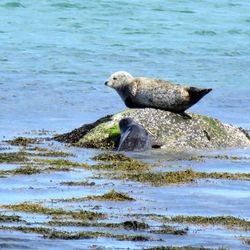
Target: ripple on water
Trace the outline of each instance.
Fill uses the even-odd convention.
[[[7,2],[6,4],[2,5],[3,7],[10,8],[25,8],[25,6],[19,2]]]

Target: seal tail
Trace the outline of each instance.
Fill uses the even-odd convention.
[[[190,104],[192,105],[196,103],[207,94],[213,90],[211,88],[207,89],[202,89],[194,87],[190,87],[188,90],[190,98]]]

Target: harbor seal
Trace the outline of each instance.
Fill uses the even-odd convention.
[[[123,118],[125,119],[121,119],[119,123],[119,127],[121,132],[120,143],[119,141],[118,151],[143,151],[148,150],[152,148],[151,143],[151,139],[148,133],[145,128],[141,125],[137,123],[130,118]]]
[[[132,108],[152,108],[164,110],[173,112],[183,114],[185,110],[189,108],[200,100],[204,96],[209,93],[213,89],[206,89],[187,86],[176,84],[170,82],[165,80],[153,79],[142,77],[134,77],[127,72],[123,71],[120,71],[113,74],[109,77],[104,84],[116,90],[124,102],[127,107]]]

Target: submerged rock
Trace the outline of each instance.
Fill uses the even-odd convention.
[[[102,118],[91,124],[87,124],[68,133],[56,136],[54,139],[58,141],[70,143],[74,145],[82,147],[106,149],[115,149],[119,142],[120,132],[118,124],[122,118],[130,117],[131,118],[145,127],[152,137],[154,147],[162,147],[173,150],[211,149],[219,148],[238,147],[250,146],[250,139],[248,134],[240,128],[235,127],[231,125],[222,123],[218,120],[210,117],[192,113],[187,113],[191,118],[191,120],[174,113],[156,109],[147,108],[143,109],[129,109],[119,113]]]

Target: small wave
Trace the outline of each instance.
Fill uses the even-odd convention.
[[[232,30],[228,30],[228,34],[241,34],[242,32],[240,30],[236,29],[230,29]]]
[[[75,8],[76,9],[82,9],[86,8],[78,4],[69,3],[65,2],[61,2],[61,3],[52,4],[49,6],[55,7],[61,9]]]
[[[230,57],[239,56],[243,54],[237,51],[227,51],[229,52],[224,52],[223,55],[226,56]]]
[[[110,46],[114,47],[124,47],[124,44],[119,43],[115,43]]]
[[[172,12],[182,13],[189,14],[193,14],[197,12],[190,10],[169,10]]]
[[[199,35],[204,36],[214,36],[218,34],[214,31],[208,30],[202,30],[200,31],[196,31],[193,33]]]
[[[18,2],[9,2],[7,3],[1,6],[4,6],[2,7],[13,8],[25,8],[25,6]]]
[[[77,29],[82,28],[82,24],[80,23],[74,23],[70,26]]]
[[[165,10],[161,7],[156,7],[158,8],[154,8],[151,10],[159,12],[164,12]]]

